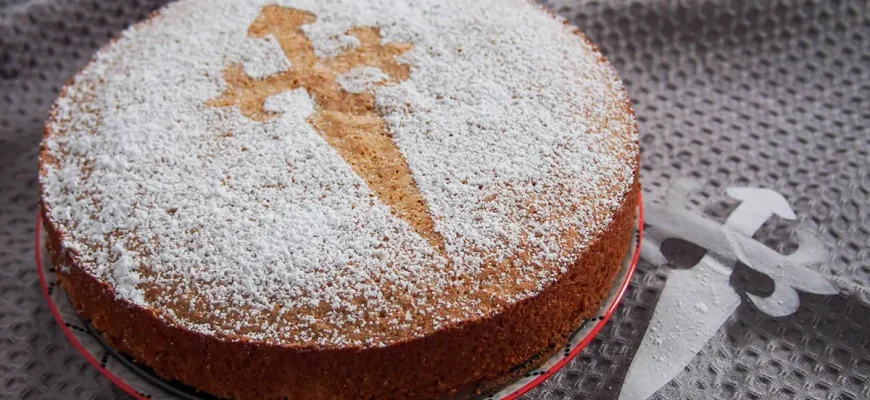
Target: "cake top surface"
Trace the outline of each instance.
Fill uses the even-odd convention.
[[[540,291],[567,269],[605,228],[635,179],[638,152],[636,124],[627,95],[613,69],[587,40],[560,19],[525,0],[366,0],[209,1],[186,0],[169,5],[149,20],[131,28],[97,54],[55,103],[44,144],[40,181],[47,217],[61,234],[61,246],[73,254],[75,263],[114,288],[117,297],[154,310],[167,322],[212,335],[288,345],[327,347],[378,347],[420,336],[461,321],[488,315]]]

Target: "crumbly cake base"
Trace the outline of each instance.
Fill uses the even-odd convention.
[[[168,324],[154,311],[117,298],[111,286],[99,280],[74,263],[70,255],[60,251],[61,233],[51,222],[43,203],[43,219],[48,238],[46,246],[57,269],[58,280],[79,314],[101,332],[110,345],[152,369],[161,377],[178,381],[221,397],[235,399],[436,399],[467,396],[492,390],[529,370],[557,350],[583,319],[593,316],[610,289],[629,244],[637,203],[639,188],[636,170],[634,184],[622,200],[608,227],[599,234],[573,266],[537,295],[513,304],[500,313],[452,325],[426,336],[385,347],[322,349],[272,345],[246,340],[227,340]]]

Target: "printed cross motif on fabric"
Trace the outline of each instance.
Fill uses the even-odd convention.
[[[243,115],[257,121],[266,121],[279,115],[264,108],[267,98],[285,91],[301,88],[306,90],[316,104],[315,111],[308,121],[368,185],[381,201],[389,206],[395,215],[406,222],[435,248],[443,252],[443,239],[434,229],[434,223],[425,201],[412,177],[408,164],[387,130],[386,122],[376,111],[373,86],[393,84],[407,80],[410,75],[410,65],[398,63],[395,58],[411,49],[413,45],[406,43],[381,43],[380,29],[376,27],[354,27],[347,32],[359,41],[358,45],[331,58],[317,58],[312,43],[302,30],[302,26],[315,22],[316,16],[306,11],[272,5],[265,7],[249,27],[247,32],[250,37],[262,38],[270,34],[275,37],[292,66],[289,70],[260,79],[254,79],[247,75],[240,64],[229,64],[222,73],[228,86],[219,96],[206,102],[206,106],[215,107],[238,106]],[[342,74],[375,71],[380,80],[359,93],[351,93],[341,87],[337,80]]]

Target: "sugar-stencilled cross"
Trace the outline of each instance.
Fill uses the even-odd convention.
[[[351,93],[344,90],[336,80],[338,76],[358,68],[367,67],[380,69],[386,77],[376,85],[394,84],[408,79],[411,66],[396,62],[395,57],[411,49],[412,45],[407,43],[381,43],[380,29],[376,27],[355,27],[346,32],[358,39],[359,45],[351,49],[346,49],[333,58],[320,58],[315,55],[313,44],[300,28],[315,21],[316,16],[308,12],[280,6],[270,5],[265,7],[249,27],[247,34],[252,37],[261,38],[269,34],[274,36],[291,64],[291,69],[260,79],[248,77],[240,64],[229,64],[222,73],[228,86],[219,96],[206,102],[206,106],[217,107],[238,106],[244,116],[259,121],[264,121],[279,115],[264,109],[265,102],[270,97],[287,90],[304,88],[315,103],[315,113],[307,120],[368,185],[382,202],[388,205],[394,214],[405,221],[437,250],[443,252],[443,238],[435,231],[431,213],[412,176],[408,164],[389,133],[385,122],[376,110],[373,89],[358,93]]]

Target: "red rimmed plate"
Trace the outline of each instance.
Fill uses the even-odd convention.
[[[37,214],[35,257],[41,286],[50,309],[65,335],[77,350],[100,372],[130,395],[139,400],[152,399],[219,400],[215,397],[198,391],[191,387],[175,382],[161,379],[147,367],[136,363],[130,358],[113,350],[91,326],[77,315],[63,290],[56,289],[55,274],[49,258],[45,256],[43,243],[41,214]],[[643,210],[639,198],[633,237],[614,284],[595,317],[583,321],[565,344],[562,349],[542,364],[514,382],[509,384],[496,393],[483,397],[482,400],[513,400],[535,387],[558,371],[586,347],[614,313],[628,286],[639,258],[643,224]]]

